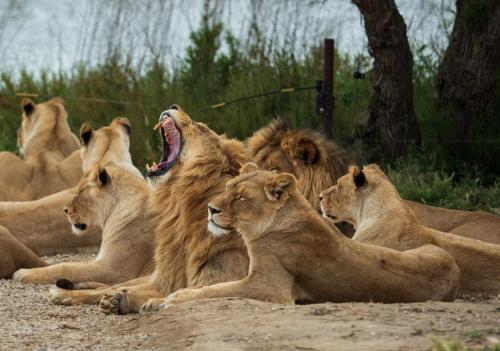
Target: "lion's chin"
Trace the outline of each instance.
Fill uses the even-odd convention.
[[[87,225],[85,224],[77,223],[73,223],[71,226],[73,234],[77,236],[85,235],[84,234],[87,228]]]
[[[229,234],[231,231],[227,229],[221,227],[215,224],[214,222],[210,221],[208,223],[208,230],[213,236],[218,237],[220,237]]]

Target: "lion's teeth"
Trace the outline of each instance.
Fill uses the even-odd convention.
[[[162,124],[162,122],[159,122],[154,126],[154,130],[157,130]]]
[[[146,164],[146,168],[147,172],[150,172],[151,168],[148,164]]]

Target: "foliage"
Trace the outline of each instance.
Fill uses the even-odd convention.
[[[199,26],[191,35],[191,41],[184,59],[173,65],[154,59],[139,68],[132,65],[129,58],[114,54],[95,67],[82,63],[69,72],[2,72],[0,78],[0,150],[16,150],[16,131],[19,125],[20,113],[18,92],[39,93],[38,103],[58,95],[65,99],[72,129],[76,132],[84,121],[89,121],[96,128],[109,123],[115,116],[127,116],[132,122],[132,152],[134,161],[139,167],[158,158],[160,154],[160,139],[152,129],[160,113],[174,103],[179,104],[197,120],[208,123],[217,132],[244,139],[275,117],[280,116],[289,120],[294,127],[302,126],[320,129],[320,120],[316,113],[316,94],[314,90],[274,95],[230,105],[220,109],[209,109],[213,104],[237,98],[289,87],[314,86],[322,76],[322,49],[318,46],[305,48],[302,57],[297,57],[285,46],[275,47],[260,36],[258,27],[253,28],[253,39],[243,46],[234,35],[226,31],[214,12],[207,8]],[[385,164],[391,177],[405,197],[436,205],[467,209],[479,208],[489,210],[500,207],[500,187],[498,179],[498,162],[490,164],[497,172],[485,172],[483,167],[465,154],[462,159],[450,159],[448,146],[439,142],[447,136],[449,127],[437,111],[434,102],[433,79],[437,64],[435,58],[426,53],[425,47],[418,47],[414,50],[414,98],[417,117],[422,133],[423,147],[398,160],[392,160],[380,153],[369,160]],[[350,150],[359,162],[367,161],[367,152],[354,137],[364,115],[370,96],[369,58],[361,56],[355,57],[335,53],[335,88],[334,133],[337,142]],[[357,80],[352,77],[357,70],[367,74],[365,79]],[[117,104],[89,99],[114,100]]]

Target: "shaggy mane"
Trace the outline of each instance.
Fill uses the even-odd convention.
[[[264,159],[266,153],[270,154],[278,149],[283,153],[283,157],[287,157],[296,167],[294,171],[298,179],[299,188],[309,201],[310,203],[319,208],[319,193],[323,190],[328,188],[334,185],[339,177],[347,173],[350,160],[348,156],[344,150],[318,132],[309,129],[301,128],[294,131],[287,122],[281,119],[274,119],[267,126],[257,131],[247,140],[247,144],[253,158],[258,154]],[[312,164],[307,164],[303,162],[292,162],[298,158],[296,153],[302,143],[308,143],[314,146],[317,151],[316,158]]]

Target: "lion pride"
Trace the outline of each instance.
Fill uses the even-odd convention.
[[[239,280],[248,274],[248,256],[244,243],[235,231],[221,238],[209,235],[207,229],[207,205],[210,199],[223,191],[227,181],[237,175],[241,166],[251,159],[242,143],[218,135],[203,124],[195,122],[175,104],[162,113],[157,127],[161,136],[164,151],[160,162],[149,167],[148,178],[155,189],[152,195],[152,207],[158,212],[159,222],[156,233],[155,270],[151,277],[141,278],[109,288],[93,290],[67,290],[53,287],[49,294],[49,299],[54,303],[67,305],[85,303],[98,303],[102,298],[100,309],[107,313],[121,313],[138,312],[143,304],[151,298],[156,298],[161,303],[162,298],[181,288],[209,285],[220,282]]]
[[[366,302],[370,301],[391,303],[436,300],[453,301],[460,272],[452,257],[443,250],[431,245],[403,252],[349,240],[334,227],[329,226],[298,189],[295,177],[288,173],[279,173],[259,170],[255,164],[248,164],[240,171],[241,175],[226,183],[226,191],[213,198],[208,206],[209,214],[208,229],[216,237],[223,237],[235,230],[241,234],[246,244],[250,258],[250,267],[248,275],[239,281],[226,282],[194,289],[181,289],[166,298],[159,308],[191,300],[221,297],[242,297],[277,303],[292,304],[296,302],[348,302],[353,301]],[[152,309],[147,303],[145,310]]]
[[[37,200],[20,202],[0,202],[0,224],[6,227],[10,233],[38,254],[43,254],[47,255],[67,251],[86,246],[98,246],[101,238],[100,231],[96,228],[90,228],[85,236],[77,236],[72,233],[71,228],[63,211],[63,207],[73,195],[73,189],[67,189]],[[130,142],[130,123],[126,118],[117,117],[109,125],[94,131],[87,123],[81,127],[80,134],[83,146],[77,155],[81,158],[78,166],[86,172],[93,168],[98,163],[113,162],[141,177],[140,172],[133,166],[129,150]]]
[[[80,144],[76,136],[71,132],[67,120],[67,113],[62,100],[55,98],[43,103],[35,104],[29,99],[22,100],[22,123],[17,135],[18,145],[23,154],[24,160],[9,152],[0,152],[0,201],[27,201],[41,198],[76,185],[82,174],[80,156],[78,151]]]
[[[303,192],[308,200],[319,210],[319,196],[320,192],[334,185],[339,177],[347,172],[348,161],[344,153],[334,144],[318,133],[302,129],[293,131],[285,122],[278,120],[274,120],[267,126],[256,132],[247,141],[251,154],[262,169],[283,171],[292,173],[297,177],[299,189]],[[405,200],[406,205],[414,211],[420,223],[428,227],[441,231],[494,243],[500,245],[500,216],[480,211],[459,211],[429,206],[412,201]]]
[[[353,237],[354,240],[399,250],[408,250],[431,244],[438,246],[453,256],[461,271],[459,286],[459,293],[465,294],[500,293],[500,245],[493,244],[431,229],[420,224],[413,212],[401,198],[395,187],[377,165],[373,164],[360,169],[356,166],[351,167],[349,173],[338,180],[336,185],[322,192],[322,208],[325,216],[334,220],[343,220],[352,223],[357,229]]]

